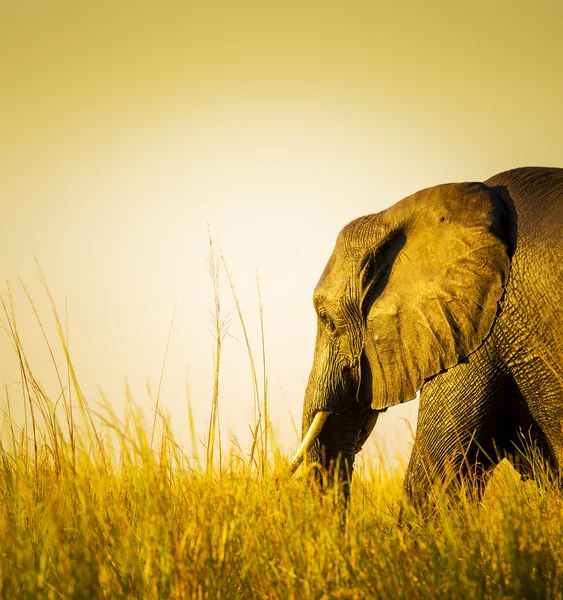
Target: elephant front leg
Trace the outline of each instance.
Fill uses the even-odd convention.
[[[456,486],[464,481],[479,492],[479,483],[483,481],[482,475],[497,459],[499,444],[504,444],[507,407],[514,392],[513,386],[496,359],[492,346],[485,344],[467,360],[426,382],[421,392],[416,439],[404,482],[406,491],[413,504],[422,508],[432,506],[431,491],[455,491]]]

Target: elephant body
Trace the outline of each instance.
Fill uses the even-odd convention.
[[[416,443],[408,466],[405,484],[411,498],[424,493],[428,470],[439,471],[449,457],[455,468],[463,457],[452,455],[452,425],[456,430],[456,448],[465,450],[465,465],[474,464],[479,450],[491,457],[497,457],[500,449],[513,457],[517,447],[528,441],[533,441],[555,468],[563,466],[563,298],[563,169],[518,169],[497,175],[484,183],[497,190],[506,203],[512,203],[514,220],[511,226],[516,233],[516,242],[509,275],[493,327],[481,346],[462,362],[426,382],[421,391]]]
[[[479,466],[486,468],[503,455],[521,460],[517,449],[526,440],[534,443],[556,470],[563,464],[563,168],[521,168],[496,175],[483,183],[447,184],[418,192],[380,213],[355,220],[341,231],[334,251],[315,290],[314,301],[319,317],[315,356],[304,403],[303,422],[304,433],[317,411],[331,413],[320,435],[309,451],[309,459],[327,468],[340,457],[340,476],[344,481],[351,475],[354,457],[369,434],[379,413],[392,406],[412,399],[420,389],[420,406],[416,438],[405,479],[405,487],[412,500],[423,505],[431,482],[448,477],[448,467],[461,476]]]

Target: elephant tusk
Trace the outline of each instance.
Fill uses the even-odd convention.
[[[375,426],[379,416],[379,411],[373,411],[368,417],[361,431],[357,442],[356,449],[356,453],[360,452],[360,451],[372,432]]]
[[[290,465],[290,474],[294,474],[302,462],[305,455],[318,437],[330,413],[326,411],[318,411],[315,416],[299,448],[292,458]]]

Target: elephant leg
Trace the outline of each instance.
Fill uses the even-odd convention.
[[[459,482],[472,473],[483,473],[496,462],[519,426],[520,415],[517,407],[521,402],[521,395],[509,372],[503,368],[491,340],[485,343],[465,361],[427,381],[421,392],[416,439],[405,478],[405,488],[410,499],[418,506],[427,505],[429,492],[435,481],[447,484],[453,480]]]
[[[540,453],[552,467],[555,471],[563,469],[563,377],[559,371],[559,367],[555,368],[551,363],[550,358],[542,355],[529,346],[510,357],[510,369],[525,399],[525,407],[531,427],[531,432],[527,437],[531,437]]]

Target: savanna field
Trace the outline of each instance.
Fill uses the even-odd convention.
[[[193,452],[187,453],[174,441],[164,409],[158,405],[149,419],[128,398],[126,417],[116,416],[108,399],[95,409],[83,395],[68,352],[64,326],[53,304],[59,339],[67,358],[63,365],[52,360],[60,382],[60,396],[50,399],[36,380],[18,333],[17,319],[9,298],[3,300],[2,324],[20,361],[26,423],[15,423],[11,397],[6,391],[0,472],[0,585],[2,598],[280,598],[382,598],[563,598],[563,495],[540,461],[533,460],[537,480],[523,482],[506,462],[495,470],[480,500],[472,498],[471,490],[459,490],[456,502],[449,502],[438,486],[434,491],[437,508],[433,516],[422,518],[403,498],[401,472],[388,473],[381,467],[356,470],[347,519],[335,505],[337,494],[320,497],[300,472],[292,479],[287,475],[288,457],[282,454],[269,434],[267,389],[255,389],[255,419],[251,448],[221,447],[218,434],[220,358],[224,325],[215,293],[215,383],[207,432],[196,431],[188,402],[186,424],[191,427]],[[216,289],[218,261],[209,263]],[[233,287],[234,300],[243,329],[244,323]],[[249,346],[250,369],[256,369]],[[49,350],[56,343],[44,336]]]

